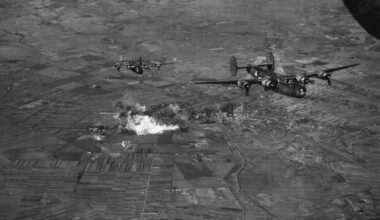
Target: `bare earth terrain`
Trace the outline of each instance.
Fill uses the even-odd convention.
[[[339,0],[308,1],[304,0],[217,0],[142,0],[110,0],[106,1],[70,0],[2,0],[0,7],[0,219],[290,219],[380,219],[380,86],[380,45],[359,26]],[[308,95],[302,99],[288,97],[268,91],[259,86],[252,88],[249,98],[235,86],[195,85],[188,82],[195,79],[233,79],[228,70],[228,57],[234,54],[241,65],[261,60],[267,51],[274,52],[278,72],[286,74],[322,69],[359,62],[360,66],[334,73],[331,87],[321,80],[308,87]],[[147,72],[141,77],[124,70],[119,73],[112,67],[120,55],[132,59],[139,57],[162,61],[179,61],[174,65],[163,66],[160,71]],[[161,134],[149,134],[156,130],[168,130]],[[242,79],[248,76],[243,71],[237,77]]]

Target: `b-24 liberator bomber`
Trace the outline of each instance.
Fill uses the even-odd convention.
[[[326,69],[302,74],[297,74],[293,76],[285,75],[278,73],[274,71],[275,68],[274,57],[272,53],[267,53],[266,63],[257,65],[248,64],[245,66],[238,66],[235,56],[230,57],[230,71],[232,76],[236,76],[239,69],[244,69],[251,75],[252,79],[239,80],[217,81],[193,81],[194,84],[234,84],[245,91],[245,95],[248,96],[250,88],[254,84],[258,84],[264,87],[265,90],[271,90],[278,93],[293,97],[302,98],[306,95],[306,85],[314,82],[311,78],[326,80],[330,86],[331,84],[331,75],[333,72],[359,65],[359,63],[357,63],[339,67]]]
[[[159,71],[161,67],[161,66],[166,65],[177,63],[178,62],[171,62],[165,63],[142,60],[142,58],[140,55],[139,59],[135,60],[123,60],[122,56],[120,56],[120,61],[115,64],[114,66],[117,70],[119,72],[124,65],[127,71],[128,70],[129,70],[139,75],[141,75],[145,72],[143,71],[151,71],[152,68],[157,68],[157,71]]]

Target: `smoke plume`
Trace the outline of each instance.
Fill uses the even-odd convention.
[[[133,115],[129,114],[128,113],[127,120],[125,127],[126,129],[135,131],[137,135],[156,134],[161,134],[165,132],[166,131],[171,131],[179,129],[179,125],[167,125],[163,123],[159,122],[154,118],[150,116],[146,115],[137,114]]]

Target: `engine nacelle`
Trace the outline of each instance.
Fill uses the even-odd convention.
[[[251,64],[247,64],[246,67],[247,74],[248,73],[250,73],[252,69],[252,65]]]
[[[301,75],[297,75],[296,78],[297,82],[304,85],[308,84],[310,82],[309,77]]]
[[[114,67],[118,70],[116,71],[120,71],[121,68],[123,64],[122,62],[119,62],[114,65]]]
[[[330,79],[331,76],[332,75],[323,71],[321,71],[317,73],[317,76],[319,79],[326,80]]]
[[[270,79],[263,79],[262,82],[262,86],[266,89],[272,89],[276,88],[277,84],[277,81]]]
[[[141,67],[145,70],[149,70],[147,71],[151,70],[150,66],[148,65],[144,65]]]
[[[250,89],[251,85],[251,84],[244,80],[239,80],[237,84],[239,88],[244,89],[242,90],[246,90]]]

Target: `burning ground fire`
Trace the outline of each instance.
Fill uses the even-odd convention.
[[[133,117],[130,113],[127,117],[127,122],[125,127],[126,129],[136,131],[137,135],[156,134],[161,134],[166,131],[171,131],[179,129],[179,125],[168,125],[159,122],[155,119],[154,118],[147,115],[142,115],[136,114],[138,115],[133,115]]]
[[[168,124],[161,122],[155,118],[151,116],[145,114],[146,112],[146,107],[141,105],[137,103],[133,107],[133,108],[128,111],[124,116],[120,116],[123,114],[119,114],[118,118],[124,120],[125,127],[127,130],[131,130],[135,131],[137,135],[157,134],[161,134],[165,132],[166,131],[172,131],[176,130],[180,128],[178,125]]]

